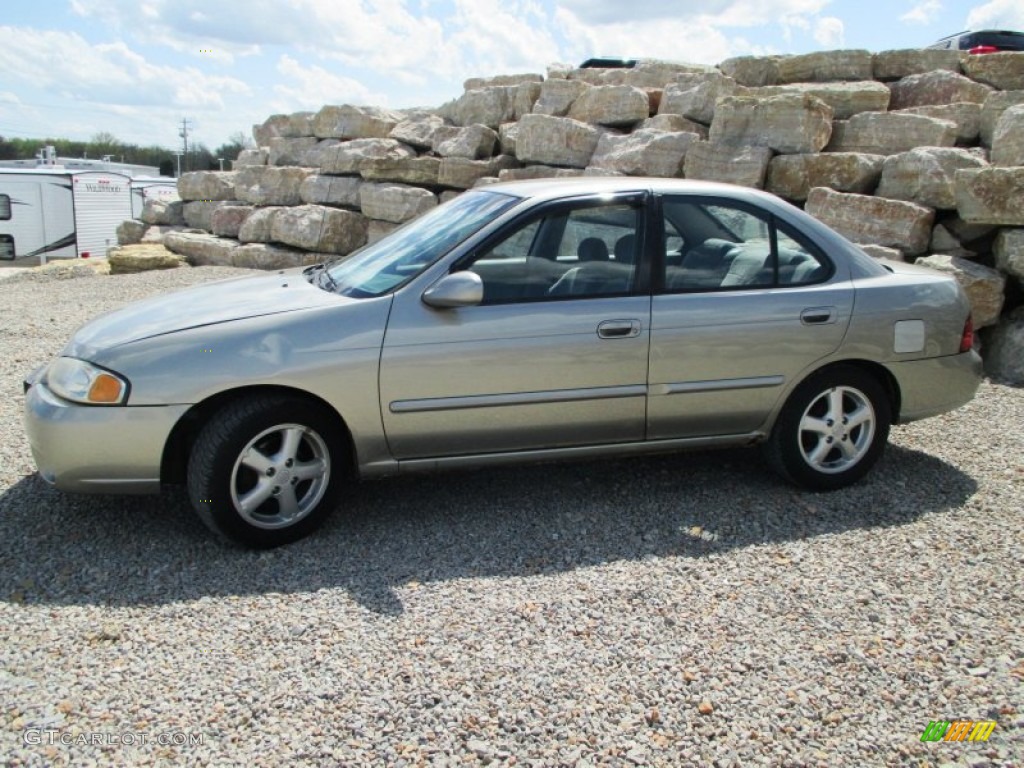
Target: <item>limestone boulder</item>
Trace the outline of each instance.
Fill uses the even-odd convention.
[[[1024,386],[1024,307],[1018,307],[1000,320],[996,326],[986,335],[984,363],[986,374],[1016,386]]]
[[[423,156],[418,157],[391,159],[373,159],[363,162],[360,172],[363,178],[370,181],[385,181],[430,186],[437,186],[441,163],[441,158]]]
[[[1024,89],[1012,91],[1000,92],[993,92],[985,101],[982,107],[980,122],[980,135],[983,146],[991,147],[993,134],[999,119],[1005,110],[1011,107],[1024,104]]]
[[[359,174],[366,163],[379,160],[394,161],[416,158],[416,153],[414,149],[394,139],[360,139],[343,142],[324,153],[320,167],[321,172],[327,174]]]
[[[214,211],[221,205],[221,201],[194,201],[184,203],[183,210],[184,219],[187,226],[208,231],[212,231],[212,216]]]
[[[709,137],[712,143],[736,146],[757,146],[768,147],[782,154],[819,152],[828,143],[832,130],[832,108],[814,96],[789,94],[765,99],[738,97],[724,97],[718,101]]]
[[[514,120],[518,121],[524,115],[533,112],[535,106],[540,97],[542,85],[538,82],[526,82],[519,84],[516,88],[514,99]]]
[[[685,178],[723,182],[755,188],[763,188],[767,169],[773,153],[770,148],[758,146],[736,146],[705,141],[697,141],[688,148],[684,162]]]
[[[833,119],[846,119],[862,112],[886,111],[891,95],[889,90],[884,84],[872,81],[854,81],[848,82],[814,83],[800,83],[739,90],[736,95],[757,98],[767,98],[780,95],[793,94],[799,95],[808,94],[818,98],[833,108]]]
[[[325,160],[335,152],[335,148],[343,143],[340,139],[322,139],[299,155],[297,165],[310,168],[317,169],[321,168]]]
[[[633,68],[597,68],[575,69],[566,74],[569,79],[583,81],[592,85],[623,85],[641,88],[663,88],[678,76],[684,74],[714,72],[715,68],[707,65],[672,62],[650,59],[640,59]]]
[[[295,267],[311,265],[323,261],[323,255],[285,246],[267,243],[250,243],[237,247],[232,253],[232,266],[243,268],[269,270],[289,269]]]
[[[994,324],[1000,316],[1004,301],[1005,277],[996,270],[960,257],[943,254],[935,254],[917,259],[916,263],[954,276],[966,293],[971,305],[971,313],[974,327],[978,329]]]
[[[781,56],[743,56],[726,59],[718,66],[723,74],[731,78],[739,85],[750,87],[756,87],[779,84],[779,71],[778,64]]]
[[[967,222],[958,215],[945,215],[941,224],[965,247],[976,252],[981,252],[990,250],[998,228],[994,225],[975,222]]]
[[[611,126],[629,126],[646,119],[650,113],[649,97],[641,88],[625,85],[609,85],[607,86],[592,86],[583,91],[574,101],[568,112],[568,117],[581,122]]]
[[[136,244],[140,243],[146,231],[148,225],[142,221],[131,219],[123,222],[117,226],[116,233],[117,243],[122,246]]]
[[[324,253],[347,254],[366,243],[367,231],[367,220],[365,216],[351,211],[315,205],[302,205],[278,210],[271,218],[271,237],[273,241],[310,251]]]
[[[261,124],[253,126],[253,134],[257,147],[269,147],[270,140],[277,137],[292,138],[313,136],[313,120],[314,114],[310,112],[298,112],[290,114],[276,114],[269,117]]]
[[[516,123],[507,123],[500,126],[499,133],[499,154],[514,156],[516,155],[516,145],[519,129],[519,125],[517,121]]]
[[[183,201],[179,200],[169,202],[155,199],[150,199],[145,203],[140,218],[145,223],[154,225],[180,226],[185,224],[183,206]]]
[[[780,57],[777,62],[779,84],[792,83],[871,80],[873,76],[872,54],[868,51],[851,49],[816,52],[800,55]]]
[[[634,130],[653,130],[665,132],[680,132],[695,133],[699,135],[701,139],[707,139],[709,134],[708,126],[677,114],[663,113],[651,117],[641,122]]]
[[[516,86],[492,86],[464,92],[458,99],[443,106],[439,112],[454,125],[463,126],[482,124],[496,130],[502,123],[513,121],[515,113]]]
[[[307,152],[318,144],[318,139],[314,137],[293,138],[275,137],[269,141],[268,164],[276,166],[292,166],[305,165],[305,156]]]
[[[932,209],[913,203],[857,194],[836,192],[826,188],[819,187],[811,189],[807,199],[806,211],[855,243],[875,244],[895,248],[908,255],[920,255],[928,249],[935,214]]]
[[[459,157],[471,159],[484,159],[492,156],[498,141],[498,133],[492,129],[484,125],[477,124],[463,127],[453,127],[445,129],[441,129],[435,134],[436,138],[433,150],[442,157]]]
[[[514,74],[500,75],[488,77],[478,77],[470,78],[464,81],[463,87],[465,91],[477,90],[490,87],[499,86],[518,86],[522,84],[536,83],[539,84],[544,81],[544,76],[539,73],[523,73],[521,74]]]
[[[774,194],[795,201],[805,201],[811,189],[817,187],[826,187],[836,191],[863,194],[871,194],[877,186],[885,159],[884,155],[857,153],[824,153],[801,155],[778,155],[769,162],[766,181],[766,189]]]
[[[883,259],[902,262],[905,261],[904,255],[899,249],[870,244],[857,244],[860,249],[873,258],[878,259]]]
[[[957,126],[955,143],[959,145],[971,145],[977,142],[980,134],[982,105],[974,102],[957,102],[947,105],[929,105],[898,110],[897,114],[914,114],[954,122]]]
[[[198,171],[182,174],[177,181],[178,196],[184,201],[212,201],[231,200],[235,198],[235,171],[224,172],[216,171]]]
[[[481,179],[492,177],[496,180],[500,172],[505,169],[517,168],[520,164],[514,156],[506,155],[501,155],[485,160],[471,160],[467,158],[450,157],[441,159],[438,175],[438,185],[460,189],[467,189],[477,185]]]
[[[309,168],[262,166],[251,166],[236,171],[235,184],[235,199],[255,205],[297,205],[302,202],[299,193],[302,180],[315,173],[315,169]]]
[[[965,74],[972,79],[991,86],[1000,91],[1024,90],[1024,52],[1019,51],[1014,52],[1001,52],[982,55],[965,56],[962,64]]]
[[[360,207],[360,189],[364,183],[361,177],[322,175],[318,174],[306,177],[300,185],[299,193],[302,203],[324,205],[356,209]]]
[[[265,148],[259,148],[255,149],[244,149],[240,151],[238,156],[232,163],[232,168],[236,169],[247,166],[267,165],[269,157],[269,151]]]
[[[993,167],[978,169],[966,169],[957,171],[954,180],[956,192],[957,211],[963,220],[974,223],[1020,227],[1024,225],[1024,167]]]
[[[965,168],[981,168],[989,165],[979,151],[956,148],[920,147],[889,157],[885,160],[879,185],[875,194],[881,197],[914,202],[934,208],[951,210],[956,208],[956,200],[954,180],[956,171]]]
[[[360,200],[362,213],[369,218],[399,223],[415,218],[438,205],[438,198],[434,193],[422,188],[399,184],[379,183],[364,183],[360,190]]]
[[[666,87],[662,96],[658,111],[658,116],[678,115],[701,124],[710,125],[713,121],[716,103],[719,98],[734,95],[737,89],[736,81],[731,78],[717,73],[680,75],[676,81]]]
[[[232,266],[232,253],[239,247],[237,241],[229,238],[222,238],[207,234],[178,232],[168,234],[164,240],[164,246],[169,250],[184,257],[191,266]]]
[[[606,134],[601,136],[589,164],[593,168],[615,171],[629,175],[667,177],[681,176],[683,161],[689,147],[700,139],[696,133],[672,133],[650,130],[638,130],[626,135]]]
[[[232,237],[237,238],[241,227],[245,220],[254,210],[254,206],[226,203],[215,208],[211,217],[211,232],[215,235],[222,237]]]
[[[1013,277],[1024,287],[1024,228],[1007,228],[1001,230],[995,239],[994,250],[996,265],[1001,271]]]
[[[180,225],[148,225],[146,230],[140,242],[142,244],[152,244],[157,245],[162,244],[166,235],[172,232],[186,231],[199,232],[199,230],[189,230],[185,227]]]
[[[516,181],[547,178],[561,178],[576,177],[584,175],[584,169],[574,168],[565,168],[543,165],[530,165],[525,167],[501,170],[498,175],[499,181]]]
[[[517,157],[520,162],[586,168],[596,148],[602,132],[592,125],[566,117],[559,117],[537,114],[530,114],[523,117],[519,124],[519,135],[517,141]]]
[[[237,238],[240,243],[269,243],[272,239],[272,223],[276,212],[287,209],[282,206],[269,206],[254,209],[240,226]]]
[[[542,83],[539,97],[533,108],[533,113],[555,116],[566,116],[573,103],[589,86],[580,80],[550,79]]]
[[[919,146],[952,147],[956,142],[957,126],[954,122],[900,112],[882,113],[860,113],[845,121],[836,121],[826,151],[831,152],[849,152],[888,155],[904,152]]]
[[[911,75],[925,74],[933,71],[944,70],[959,74],[961,71],[960,52],[955,50],[927,49],[900,49],[880,52],[873,55],[873,76],[875,80],[886,81],[898,80]]]
[[[930,72],[908,76],[887,85],[892,92],[890,109],[894,110],[927,105],[967,102],[984,103],[992,88],[962,75],[946,70],[937,70]]]
[[[398,123],[390,133],[389,138],[418,149],[431,149],[434,144],[434,138],[438,130],[446,126],[444,119],[437,115],[431,114],[412,118],[408,118]]]
[[[111,249],[107,257],[111,275],[137,273],[146,271],[170,269],[188,266],[186,259],[181,255],[168,250],[162,245],[149,244],[134,244]]]
[[[401,116],[397,113],[377,107],[371,107],[347,105],[329,105],[321,108],[313,120],[314,135],[319,138],[355,139],[376,138],[386,138],[401,120]]]
[[[997,122],[992,138],[991,151],[991,161],[994,165],[1005,166],[1024,166],[1024,104],[1006,108]],[[1024,57],[1021,62],[1024,66]]]

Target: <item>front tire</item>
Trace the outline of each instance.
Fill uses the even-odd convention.
[[[795,484],[817,491],[835,490],[857,482],[867,473],[879,458],[887,441],[892,417],[889,398],[877,379],[859,368],[841,365],[818,372],[797,387],[785,404],[765,448],[766,458],[778,473]]]
[[[339,491],[349,470],[344,440],[331,426],[334,420],[318,405],[295,397],[255,396],[233,402],[214,415],[199,434],[191,450],[188,467],[188,487],[191,504],[205,524],[222,538],[252,548],[270,548],[296,541],[319,528],[335,505]]]

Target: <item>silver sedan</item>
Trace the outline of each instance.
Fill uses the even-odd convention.
[[[513,462],[646,453],[709,446],[762,444],[769,463],[785,479],[812,490],[834,490],[859,480],[881,456],[891,425],[947,412],[971,400],[981,379],[967,299],[954,279],[913,265],[879,262],[802,211],[768,194],[731,186],[663,179],[585,178],[490,185],[465,193],[348,257],[308,268],[214,283],[144,301],[96,319],[79,329],[58,358],[26,379],[26,426],[40,476],[64,491],[155,494],[164,483],[185,483],[198,516],[221,537],[253,547],[277,546],[308,534],[338,505],[342,491],[359,477]]]

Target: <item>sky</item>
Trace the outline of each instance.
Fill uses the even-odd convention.
[[[325,104],[365,104],[396,108],[438,105],[461,94],[465,78],[528,72],[544,73],[549,63],[578,63],[591,56],[643,57],[712,64],[737,55],[794,54],[841,48],[880,50],[923,47],[941,37],[967,29],[998,28],[1024,30],[1024,0],[610,0],[6,0],[0,20],[0,136],[23,138],[50,137],[86,140],[103,131],[129,143],[179,148],[181,121],[187,117],[193,139],[213,149],[272,114],[318,109]]]

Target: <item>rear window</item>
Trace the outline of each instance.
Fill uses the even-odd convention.
[[[1024,33],[1008,31],[983,31],[964,35],[960,38],[959,45],[960,50],[968,50],[980,46],[990,46],[1005,50],[1019,51],[1024,50]]]

